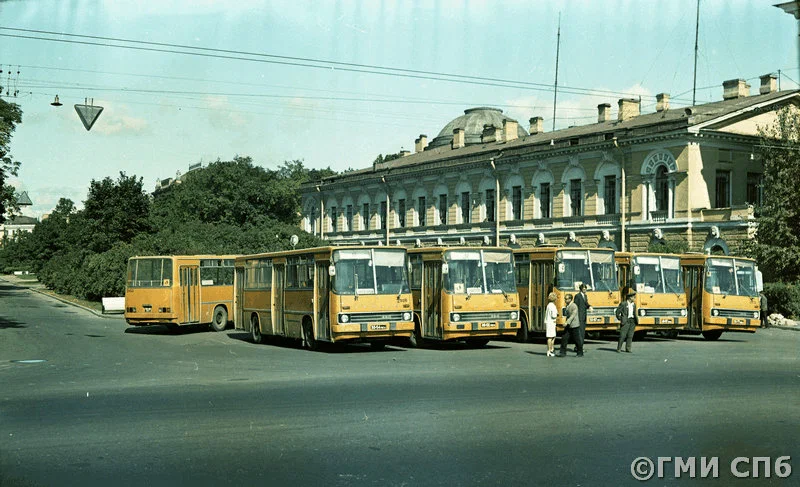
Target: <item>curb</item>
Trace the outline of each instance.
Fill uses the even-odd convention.
[[[787,330],[796,331],[800,331],[800,326],[790,326],[776,325],[772,325],[768,328],[773,328]]]
[[[32,291],[46,297],[54,299],[68,305],[82,309],[91,313],[99,317],[110,319],[124,319],[124,313],[116,314],[105,314],[98,312],[95,310],[81,305],[47,293],[45,293],[39,290],[29,286],[23,286],[19,284],[0,277],[0,279],[12,285]]]

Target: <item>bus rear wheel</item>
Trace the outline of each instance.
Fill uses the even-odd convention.
[[[228,317],[227,310],[221,306],[217,306],[214,311],[211,326],[213,330],[217,332],[221,332],[225,330],[227,326],[228,321]]]
[[[704,338],[708,341],[714,341],[720,338],[722,331],[720,330],[712,330],[710,331],[703,331],[702,334]]]
[[[256,315],[251,315],[251,330],[252,340],[255,344],[259,344],[263,342],[263,336],[261,332],[258,319]]]
[[[313,327],[310,319],[306,318],[303,322],[302,328],[304,345],[310,350],[314,351],[318,349],[318,343],[315,339],[313,333]]]

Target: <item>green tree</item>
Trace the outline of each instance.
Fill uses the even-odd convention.
[[[800,179],[800,112],[794,107],[779,110],[777,120],[771,125],[760,130],[761,141],[760,148],[764,168],[763,193],[763,204],[756,209],[758,226],[755,240],[746,245],[746,251],[758,260],[760,268],[764,270],[767,279],[790,282],[800,279],[800,200],[797,196],[797,184]]]
[[[16,128],[16,126],[22,122],[22,111],[18,105],[0,99],[0,223],[6,222],[6,212],[13,212],[18,210],[16,203],[16,195],[13,187],[6,183],[7,178],[12,175],[17,175],[17,173],[20,163],[13,158],[10,153],[10,145],[11,137]]]
[[[100,253],[110,249],[118,242],[129,243],[137,234],[150,231],[150,202],[149,197],[143,189],[142,179],[135,176],[126,176],[125,172],[120,172],[119,178],[115,181],[108,177],[100,181],[92,180],[87,198],[84,204],[84,209],[78,215],[82,218],[87,236],[87,243],[90,250]]]

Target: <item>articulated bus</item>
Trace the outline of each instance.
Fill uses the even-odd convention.
[[[645,333],[651,331],[677,336],[677,330],[685,328],[688,321],[687,301],[680,262],[680,255],[672,254],[615,252],[615,257],[618,267],[622,300],[626,297],[629,290],[636,291],[635,302],[639,316],[639,322],[636,328],[636,333]]]
[[[708,340],[717,340],[724,331],[754,333],[761,324],[760,317],[760,293],[763,287],[761,273],[752,259],[728,256],[693,254],[681,255],[681,260],[688,302],[688,323],[685,330],[695,333],[701,333]]]
[[[235,293],[236,307],[234,318],[236,329],[250,331],[254,343],[261,343],[266,335],[301,339],[305,347],[316,350],[320,342],[336,343],[367,342],[378,350],[391,340],[406,341],[411,338],[413,327],[411,296],[408,286],[405,248],[360,246],[356,247],[325,247],[243,256],[236,259]]]
[[[559,311],[559,315],[556,321],[558,330],[564,328],[565,294],[576,294],[581,284],[586,284],[588,301],[592,308],[587,315],[586,332],[612,331],[618,329],[618,322],[615,317],[615,310],[621,301],[614,253],[612,249],[588,248],[538,247],[514,249],[517,278],[517,288],[521,300],[522,326],[518,335],[520,341],[528,341],[530,333],[545,333],[544,314],[548,302],[547,298],[550,292],[556,293],[556,306]]]
[[[415,330],[410,342],[414,347],[427,340],[440,341],[465,340],[468,344],[479,347],[485,346],[491,339],[516,336],[519,326],[519,304],[514,275],[513,256],[510,249],[490,247],[476,248],[462,247],[456,248],[433,247],[408,250],[414,307]]]
[[[180,326],[209,324],[214,331],[222,331],[227,327],[229,314],[233,311],[234,256],[197,255],[193,256],[159,256],[131,257],[128,262],[125,299],[125,319],[129,325],[138,326],[161,324],[173,331]]]

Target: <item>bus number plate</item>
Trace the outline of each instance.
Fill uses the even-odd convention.
[[[479,324],[480,328],[490,328],[495,326],[494,323],[490,322],[482,322]]]
[[[740,318],[734,318],[736,319],[732,319],[732,324],[739,325],[743,325],[745,324],[745,320]]]
[[[598,316],[599,317],[591,317],[589,320],[590,322],[595,323],[601,323],[603,322],[603,318]]]
[[[385,324],[372,324],[374,325],[370,325],[370,329],[373,330],[385,330],[389,327]]]
[[[660,321],[660,323],[665,324],[672,324],[674,323],[674,319],[672,318],[661,318]]]

